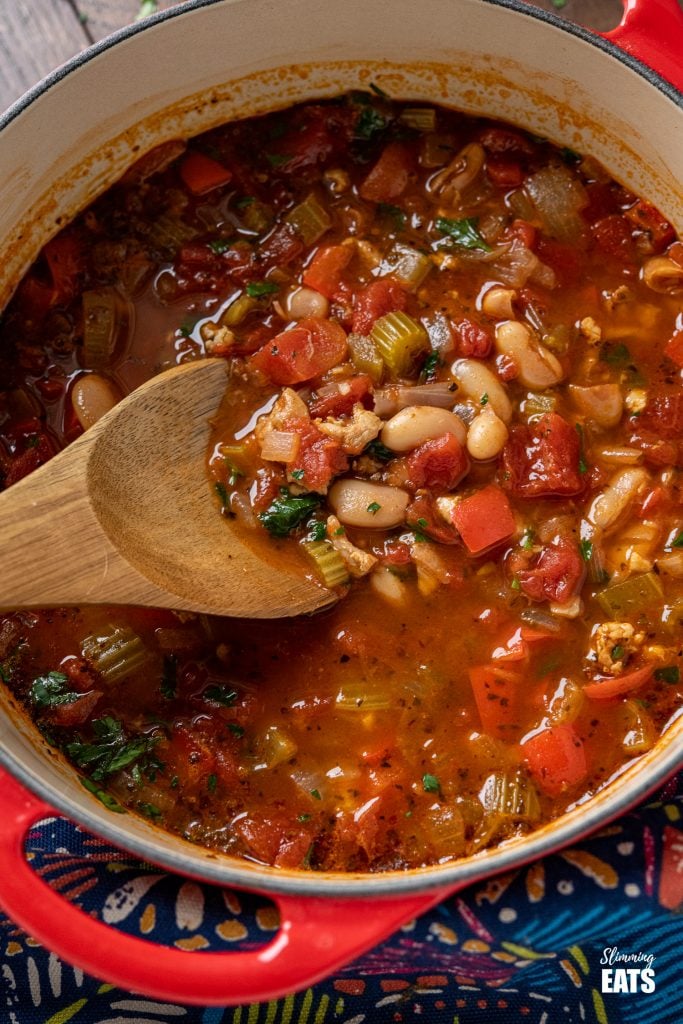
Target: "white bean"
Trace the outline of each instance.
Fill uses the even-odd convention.
[[[561,364],[549,349],[535,341],[529,327],[518,321],[510,320],[496,326],[496,348],[499,353],[508,357],[516,366],[521,384],[533,389],[543,389],[555,385],[562,379],[563,371]]]
[[[465,443],[466,429],[460,418],[448,409],[424,405],[408,407],[398,412],[385,423],[381,433],[381,442],[392,451],[403,452],[413,450],[425,441],[439,437],[446,433],[453,433],[461,444]]]
[[[513,302],[517,299],[518,294],[516,290],[497,285],[487,289],[481,300],[481,304],[482,312],[487,316],[501,320],[514,318]]]
[[[666,256],[655,256],[647,260],[641,271],[642,279],[649,288],[661,294],[679,292],[683,287],[683,267]]]
[[[473,359],[459,359],[452,364],[451,371],[460,386],[461,392],[457,398],[465,397],[470,398],[478,407],[482,399],[486,396],[485,404],[489,405],[504,423],[509,423],[512,417],[512,407],[504,386],[491,370],[480,361]]]
[[[409,501],[409,495],[401,489],[385,485],[375,484],[361,479],[343,479],[333,483],[328,495],[329,503],[340,521],[344,525],[367,528],[385,529],[397,526],[404,522],[406,509]]]
[[[587,515],[588,520],[599,528],[606,529],[613,525],[626,510],[636,497],[639,491],[649,483],[649,473],[643,468],[628,468],[620,471],[613,476],[604,490],[594,498]]]
[[[503,448],[508,438],[508,430],[503,421],[496,415],[495,411],[487,406],[477,415],[470,425],[467,436],[467,449],[472,458],[481,461],[485,461],[495,458]]]
[[[298,320],[310,318],[327,318],[329,311],[329,303],[326,297],[314,289],[306,287],[299,287],[289,292],[285,298],[284,307],[287,314],[294,320]]]
[[[118,403],[122,397],[113,383],[99,374],[91,373],[80,377],[75,381],[71,393],[71,401],[74,412],[81,426],[85,430],[92,426]]]

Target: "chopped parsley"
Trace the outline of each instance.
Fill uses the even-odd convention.
[[[207,687],[202,693],[203,699],[227,707],[233,706],[238,696],[236,691],[228,686],[215,684]]]
[[[627,367],[630,363],[632,358],[630,351],[626,345],[622,343],[612,343],[606,342],[600,348],[599,357],[601,361],[613,366],[623,368]]]
[[[267,509],[257,517],[270,534],[277,537],[286,537],[314,511],[320,503],[321,497],[316,494],[309,494],[298,496],[292,495],[285,490],[281,496],[275,499]]]
[[[516,576],[512,578],[510,585],[513,590],[517,591],[521,591],[521,582]]]
[[[683,548],[683,530],[678,532],[678,533],[671,543],[671,548]]]
[[[299,481],[303,479],[304,475],[304,469],[295,469],[291,471],[291,475],[295,480]]]
[[[617,661],[621,660],[624,656],[625,652],[625,648],[621,645],[615,645],[611,650],[611,657],[613,661]]]
[[[424,791],[430,793],[436,793],[440,792],[440,783],[438,778],[431,774],[427,773],[422,776],[422,782]]]
[[[227,507],[229,503],[229,497],[227,489],[225,485],[221,482],[216,482],[214,485],[214,489],[220,500],[223,508]]]
[[[316,520],[311,524],[307,539],[314,541],[324,541],[327,537],[327,532],[326,523],[320,520]]]
[[[407,217],[405,212],[399,206],[381,202],[377,206],[377,213],[382,217],[392,221],[395,232],[402,231],[406,226]]]
[[[160,689],[163,697],[168,700],[174,699],[177,694],[177,674],[178,658],[173,654],[169,654],[163,656],[163,666]]]
[[[395,458],[395,453],[380,441],[376,439],[368,444],[363,453],[376,459],[381,462],[387,462]]]
[[[236,723],[231,722],[227,724],[228,730],[235,736],[238,738],[242,738],[244,736],[245,732],[244,728],[240,725]]]
[[[235,206],[240,209],[247,207],[254,203],[257,199],[253,196],[246,196],[241,198],[236,201]]]
[[[308,821],[311,819],[311,815],[309,814],[304,813],[299,815],[297,819],[298,821],[303,823]]]
[[[262,281],[260,282],[249,282],[246,286],[246,292],[249,297],[256,298],[260,298],[279,291],[279,287],[275,282],[267,281]]]
[[[31,702],[38,708],[44,709],[72,703],[77,700],[82,694],[67,689],[68,678],[65,674],[52,671],[46,675],[37,677],[31,685],[30,696]]]
[[[593,545],[592,541],[586,539],[580,541],[579,546],[580,552],[582,557],[585,562],[589,562],[593,555]]]
[[[361,110],[355,125],[354,133],[356,138],[367,141],[372,139],[386,129],[387,122],[384,116],[371,105],[367,105]]]
[[[127,813],[124,807],[121,806],[118,801],[90,779],[86,777],[79,777],[79,781],[84,788],[90,792],[110,811],[123,814]]]
[[[432,381],[435,377],[438,370],[441,364],[441,360],[438,352],[432,352],[425,359],[421,372],[421,378],[428,382]]]
[[[87,742],[77,739],[65,744],[65,752],[79,767],[87,769],[92,780],[96,782],[125,768],[130,767],[141,759],[146,760],[157,742],[157,737],[144,735],[128,738],[120,721],[111,715],[91,721],[95,742]]]
[[[381,505],[378,502],[374,501],[367,506],[367,510],[370,514],[375,515],[381,509]]]
[[[477,218],[471,218],[455,219],[439,217],[434,224],[441,234],[446,236],[456,244],[468,249],[481,249],[487,252],[491,252],[491,248],[479,233],[477,226],[478,222]]]
[[[139,801],[137,805],[140,812],[145,816],[153,820],[159,820],[162,816],[162,812],[156,805],[146,802]]]
[[[310,791],[310,794],[314,799],[318,800],[322,800],[321,794],[320,793],[318,789],[314,789]]]
[[[524,550],[528,551],[532,550],[534,543],[534,531],[529,528],[526,528],[520,541],[520,545]]]
[[[229,474],[228,479],[228,486],[235,487],[239,478],[245,475],[244,473],[232,463],[228,462],[227,466]]]
[[[666,666],[661,668],[656,669],[654,673],[654,677],[656,680],[664,682],[668,684],[678,684],[680,681],[680,671],[678,666]]]
[[[579,437],[579,460],[578,464],[579,472],[582,475],[588,472],[588,466],[585,457],[585,446],[583,426],[576,422],[575,428]]]
[[[230,241],[223,239],[216,239],[207,243],[210,250],[219,255],[224,253],[230,249],[231,245]]]
[[[484,406],[488,404],[489,400],[489,398],[488,393],[485,393],[481,395],[480,400],[480,405]]]
[[[210,793],[215,793],[217,786],[217,776],[213,773],[208,776],[207,783],[207,788]]]

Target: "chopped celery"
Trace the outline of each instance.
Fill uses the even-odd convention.
[[[109,285],[86,291],[82,294],[84,366],[90,369],[98,369],[108,365],[114,352],[125,314],[122,300],[117,290]]]
[[[345,683],[336,698],[335,704],[336,708],[342,711],[360,711],[364,712],[386,710],[392,706],[391,693],[388,688],[375,693],[371,692],[366,681]]]
[[[496,771],[487,778],[479,794],[480,801],[487,812],[498,816],[509,821],[522,822],[533,824],[540,819],[540,806],[537,792],[533,784],[526,776],[516,772],[505,773]]]
[[[629,699],[624,702],[624,710],[626,717],[626,731],[622,744],[624,751],[630,755],[635,756],[645,753],[653,747],[657,739],[657,732],[651,717],[638,701]]]
[[[302,545],[308,555],[313,561],[317,570],[326,586],[334,587],[348,582],[349,576],[345,562],[339,553],[327,539],[319,541],[303,541]]]
[[[111,632],[102,636],[90,635],[82,641],[82,654],[102,676],[107,683],[112,683],[132,674],[147,663],[151,654],[139,636],[128,627],[112,627]]]
[[[420,107],[406,107],[400,115],[399,120],[408,127],[421,132],[433,132],[436,128],[436,112],[434,108]]]
[[[291,225],[306,245],[313,245],[331,226],[332,222],[327,212],[312,192],[303,202],[294,207],[285,217],[285,221]]]
[[[248,232],[261,233],[267,230],[273,224],[273,213],[270,208],[256,199],[242,207],[241,214],[241,222],[243,226]]]
[[[348,337],[348,346],[352,360],[358,372],[367,373],[375,384],[380,383],[384,367],[384,362],[374,342],[370,337],[355,333],[351,333]]]
[[[557,395],[552,392],[536,393],[530,392],[521,405],[521,410],[526,417],[536,416],[555,411],[558,401]]]
[[[383,261],[381,267],[381,276],[391,275],[406,287],[414,291],[418,288],[432,267],[432,263],[429,256],[406,244],[396,242]]]
[[[195,229],[171,214],[164,214],[151,224],[148,237],[154,245],[163,250],[167,250],[174,253],[185,243],[195,238],[197,233]]]
[[[635,575],[607,587],[595,595],[603,611],[613,617],[626,616],[636,614],[652,606],[663,602],[663,590],[660,580],[654,572],[650,571],[639,575]]]
[[[553,352],[560,355],[564,355],[568,350],[572,340],[572,329],[565,324],[557,324],[544,334],[542,338],[543,344]]]
[[[271,769],[292,759],[298,751],[298,747],[295,741],[283,730],[275,726],[271,726],[267,730],[260,745],[260,754],[263,759],[263,763],[257,767]]]
[[[219,320],[220,326],[232,327],[241,323],[250,311],[259,306],[258,299],[247,294],[242,294],[235,299],[222,314]]]
[[[370,336],[391,372],[396,376],[406,376],[419,354],[429,349],[429,340],[425,328],[402,310],[381,316],[375,323],[371,331]]]

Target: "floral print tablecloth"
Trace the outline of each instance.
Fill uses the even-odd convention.
[[[3,993],[0,1003],[1,1024],[336,1024],[433,1024],[683,1024],[683,775],[640,808],[579,845],[510,874],[475,885],[448,900],[321,984],[282,1001],[221,1009],[167,1004],[115,988],[68,966],[0,915]],[[248,948],[270,939],[278,925],[274,907],[264,900],[190,882],[140,862],[98,840],[60,817],[40,822],[28,835],[27,854],[35,870],[65,896],[117,929],[190,950]],[[641,968],[651,956],[654,975],[645,987],[637,975],[635,992],[614,991],[616,971],[604,976],[606,950],[613,950],[614,967],[626,964],[617,957],[636,954]]]

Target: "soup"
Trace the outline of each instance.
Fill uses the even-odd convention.
[[[230,383],[208,454],[207,501],[269,562],[287,559],[339,596],[335,606],[313,617],[264,623],[106,606],[17,612],[0,617],[1,677],[46,736],[79,770],[83,784],[115,812],[136,812],[195,843],[278,867],[373,872],[447,862],[525,833],[582,803],[654,743],[681,706],[683,523],[680,468],[683,464],[683,246],[655,207],[629,193],[596,163],[515,128],[433,106],[394,102],[379,92],[354,94],[240,122],[153,150],[46,247],[19,287],[0,325],[0,467],[7,487],[43,463],[139,383],[172,364],[211,355],[229,360]]]

